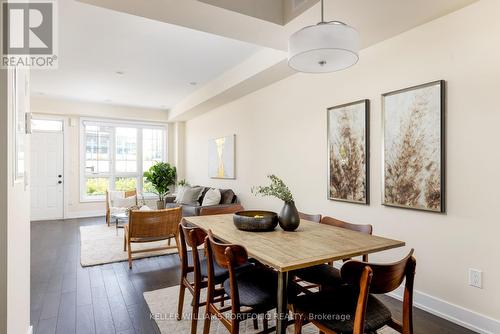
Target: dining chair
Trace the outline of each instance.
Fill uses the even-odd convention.
[[[337,333],[351,333],[355,334],[374,333],[386,325],[403,334],[413,334],[413,288],[416,264],[412,249],[408,255],[400,261],[390,264],[375,264],[352,260],[345,262],[341,269],[341,278],[349,284],[338,290],[330,291],[321,291],[315,294],[299,296],[294,301],[295,334],[301,334],[302,327],[306,322],[310,322],[319,328],[320,333],[332,334]],[[405,279],[402,319],[402,324],[394,319],[388,307],[374,295],[379,294],[385,294],[393,291],[399,287]]]
[[[210,215],[227,214],[235,213],[244,210],[243,206],[242,206],[238,204],[231,204],[233,205],[223,206],[217,206],[209,207],[211,206],[201,208],[200,212],[200,216]]]
[[[325,285],[337,285],[341,282],[339,269],[335,268],[332,262],[328,264],[323,264],[294,271],[294,275],[301,280],[316,284],[316,286],[305,286],[306,289],[314,288]],[[372,225],[365,225],[348,223],[331,217],[326,216],[321,219],[320,223],[350,230],[371,235],[373,231]],[[368,262],[368,255],[366,254],[361,257],[364,262]],[[351,259],[343,259],[344,262]]]
[[[204,326],[204,334],[209,334],[212,317],[215,316],[231,334],[238,334],[240,323],[251,318],[255,320],[259,315],[263,315],[264,330],[260,333],[267,333],[276,329],[269,328],[266,313],[277,307],[277,274],[263,265],[257,264],[236,270],[248,261],[248,255],[246,249],[241,245],[223,243],[215,239],[210,229],[204,243],[208,261],[208,280],[206,312]],[[223,288],[216,288],[215,272],[216,264],[229,271],[229,277],[223,283]],[[216,297],[226,294],[230,297],[231,305],[218,307]]]
[[[309,214],[301,212],[299,212],[299,216],[301,220],[302,219],[318,223],[321,221],[322,215],[320,214]]]
[[[129,223],[124,226],[125,230],[124,237],[124,251],[128,251],[128,258],[129,268],[132,269],[132,254],[146,252],[152,252],[176,248],[177,246],[170,246],[170,239],[177,238],[178,230],[178,225],[182,217],[182,212],[180,207],[178,208],[147,211],[131,210],[129,216]],[[132,250],[131,244],[136,243],[145,243],[162,241],[164,240],[168,241],[168,245],[161,247],[157,247],[144,249]]]
[[[206,305],[206,301],[200,302],[200,295],[202,290],[208,286],[207,259],[199,254],[199,246],[203,245],[207,234],[200,228],[188,225],[187,221],[183,220],[179,225],[179,254],[181,262],[181,279],[179,291],[177,321],[182,319],[185,292],[186,288],[193,296],[192,307],[192,315],[191,334],[195,334],[197,330],[199,307]],[[214,277],[213,282],[216,284],[222,284],[228,277],[228,271],[217,264],[214,264]],[[220,296],[217,300],[223,305],[224,297]],[[189,279],[188,274],[193,273],[192,280]]]

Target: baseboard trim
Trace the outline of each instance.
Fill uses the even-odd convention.
[[[479,333],[484,334],[491,334],[500,333],[500,321],[496,319],[489,317],[479,313],[451,303],[441,299],[419,291],[414,289],[414,306],[418,308],[454,323]],[[404,288],[402,287],[388,294],[390,296],[399,300],[403,299]]]
[[[101,210],[99,211],[88,211],[74,212],[70,212],[66,214],[66,218],[65,219],[87,218],[104,216],[106,214]]]

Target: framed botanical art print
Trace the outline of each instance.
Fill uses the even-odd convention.
[[[224,137],[216,138],[209,140],[209,150],[208,154],[209,170],[209,177],[213,178],[228,179],[235,179],[235,135],[230,135]]]
[[[430,83],[388,93],[382,96],[383,110],[383,204],[389,206],[445,213],[445,81],[436,81]]]
[[[327,111],[328,117],[328,198],[328,199],[363,204],[369,204],[369,100],[363,100],[330,108]]]

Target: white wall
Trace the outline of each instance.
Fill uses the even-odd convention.
[[[29,220],[30,210],[28,205],[30,198],[29,186],[25,188],[24,182],[14,183],[13,177],[14,145],[14,123],[10,106],[8,74],[6,70],[0,70],[0,183],[0,210],[1,214],[0,227],[0,333],[23,334],[28,333],[30,322],[30,229]],[[18,102],[20,106],[25,103],[29,103],[29,99],[24,99],[24,80],[29,80],[29,72],[20,70],[18,78],[20,88]],[[26,136],[25,149],[29,152],[29,136]],[[29,164],[29,154],[24,156]]]
[[[163,110],[134,108],[95,103],[76,101],[35,97],[31,102],[33,114],[44,116],[45,115],[65,118],[65,140],[65,158],[68,168],[64,168],[67,172],[66,179],[65,195],[66,199],[66,217],[69,218],[94,216],[105,214],[105,202],[80,202],[80,117],[88,117],[107,118],[121,120],[162,123],[168,127],[167,149],[168,153],[168,161],[173,163],[176,152],[174,124],[167,124],[168,113]],[[68,123],[71,118],[73,126]]]
[[[374,224],[374,233],[406,241],[408,247],[373,256],[372,260],[390,260],[400,257],[411,248],[416,248],[417,266],[416,289],[453,308],[457,318],[460,310],[477,317],[469,322],[487,320],[484,316],[500,319],[500,270],[495,259],[499,252],[500,218],[498,165],[500,161],[499,134],[500,115],[498,97],[500,86],[500,22],[497,15],[500,11],[500,0],[483,0],[475,4],[364,50],[357,65],[346,71],[324,75],[297,74],[190,121],[186,125],[186,177],[189,182],[235,189],[245,207],[279,210],[281,205],[278,200],[255,198],[250,192],[251,186],[265,183],[267,174],[274,173],[285,179],[293,192],[300,210],[332,216],[352,222]],[[386,92],[440,79],[447,80],[447,214],[434,214],[381,206],[381,94]],[[365,206],[329,201],[326,197],[327,177],[326,108],[365,98],[371,99],[371,206]],[[207,177],[207,139],[232,133],[236,133],[236,180],[212,180]],[[481,269],[484,273],[483,289],[468,287],[467,268]],[[500,322],[491,321],[498,326],[493,332],[500,332]],[[462,307],[480,314],[468,312]]]

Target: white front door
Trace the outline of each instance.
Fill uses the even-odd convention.
[[[63,219],[64,184],[63,173],[63,132],[33,132],[31,139],[31,206],[31,221],[38,220]]]

